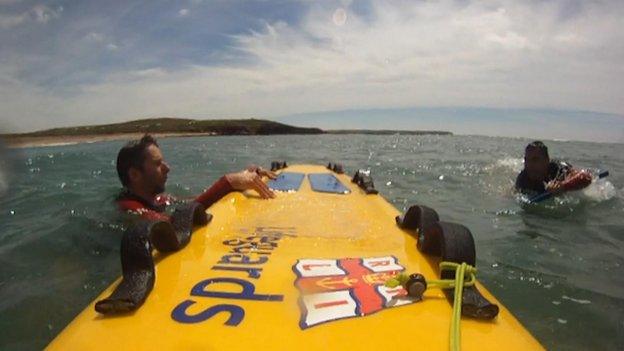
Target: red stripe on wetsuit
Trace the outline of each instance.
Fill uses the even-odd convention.
[[[140,215],[143,219],[159,221],[162,220],[170,221],[170,216],[165,213],[166,207],[172,203],[175,199],[171,196],[167,194],[159,194],[150,202],[127,191],[118,196],[117,203],[120,210]],[[195,198],[195,201],[200,202],[206,209],[213,204],[232,191],[234,190],[224,175],[215,183],[211,187]]]

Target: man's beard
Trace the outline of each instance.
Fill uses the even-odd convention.
[[[154,190],[154,195],[158,195],[159,194],[164,193],[165,189],[165,185],[155,185]]]
[[[152,187],[152,194],[155,196],[164,192],[165,191],[166,179],[165,181],[161,183],[159,182],[153,182]]]

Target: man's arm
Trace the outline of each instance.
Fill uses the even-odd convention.
[[[569,191],[574,191],[583,189],[590,185],[592,181],[592,177],[590,173],[586,170],[578,170],[570,167],[564,179],[559,181],[557,180],[552,181],[547,185],[546,190],[554,194],[560,194]]]
[[[587,170],[583,170],[571,169],[568,174],[562,185],[566,191],[571,191],[580,190],[590,185],[593,177],[591,175]]]
[[[213,204],[219,200],[230,192],[234,190],[230,183],[224,175],[215,183],[208,189],[198,196],[195,200],[200,203],[206,208],[210,207]]]
[[[195,199],[207,208],[229,193],[236,190],[241,191],[252,189],[256,191],[261,197],[266,199],[275,197],[274,193],[267,186],[262,179],[263,175],[273,179],[276,177],[275,173],[263,169],[257,166],[251,166],[240,172],[227,174],[219,179],[216,183]]]

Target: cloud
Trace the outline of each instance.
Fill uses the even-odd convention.
[[[178,16],[183,17],[188,16],[190,12],[190,10],[185,8],[178,10]]]
[[[557,6],[550,4],[531,7],[509,3],[496,7],[474,4],[461,7],[452,2],[442,4],[405,2],[404,6],[389,7],[376,3],[372,24],[350,13],[348,22],[338,26],[333,23],[333,10],[324,8],[312,9],[299,28],[281,22],[267,23],[264,30],[235,36],[235,48],[254,58],[254,64],[246,66],[216,67],[193,66],[184,70],[171,72],[164,82],[145,81],[147,85],[193,90],[195,86],[212,87],[213,79],[227,82],[231,89],[208,89],[188,95],[225,102],[222,108],[206,107],[208,113],[252,113],[259,110],[266,114],[296,113],[299,109],[313,110],[430,105],[448,105],[576,108],[624,113],[622,96],[616,92],[621,85],[619,79],[610,74],[620,66],[617,59],[622,57],[622,36],[617,29],[619,13],[600,12],[595,21],[588,21],[582,17],[561,23],[557,18]],[[227,106],[243,96],[248,105],[247,109]],[[263,102],[269,96],[286,102],[276,106]],[[599,50],[607,46],[618,55],[602,55]],[[562,40],[565,36],[578,38],[573,42]],[[588,9],[588,16],[597,9]]]
[[[26,14],[21,13],[19,14],[8,15],[6,14],[0,14],[0,28],[8,28],[16,26],[22,23],[26,20],[27,16]]]
[[[68,124],[123,120],[140,117],[169,115],[193,117],[275,117],[299,113],[350,109],[399,108],[426,106],[463,106],[472,107],[580,109],[624,114],[623,78],[624,32],[620,31],[620,20],[624,14],[624,5],[619,2],[584,2],[574,11],[569,11],[570,3],[566,1],[534,2],[497,1],[485,3],[448,1],[434,2],[395,1],[391,2],[375,2],[364,12],[356,9],[350,2],[307,2],[307,12],[295,22],[279,20],[265,22],[261,28],[230,34],[230,45],[219,53],[223,59],[218,65],[192,61],[176,67],[153,66],[130,70],[120,69],[102,76],[98,81],[75,86],[76,94],[60,96],[45,89],[36,89],[24,82],[22,87],[33,100],[45,101],[45,107],[34,103],[23,106],[7,98],[0,100],[7,111],[18,111],[21,116],[31,118],[36,115],[46,124],[61,118]]]
[[[342,8],[337,8],[334,12],[332,16],[333,22],[336,26],[341,26],[345,24],[347,19],[347,15],[346,11]]]
[[[47,23],[49,20],[54,19],[59,17],[61,12],[62,12],[64,7],[60,6],[55,10],[54,10],[44,5],[36,5],[31,9],[30,14],[31,12],[31,17],[35,21],[41,23]]]
[[[103,42],[105,38],[105,37],[102,33],[94,32],[89,32],[85,37],[87,40],[95,42]]]
[[[120,47],[112,41],[108,36],[98,32],[91,32],[84,36],[84,38],[89,42],[91,42],[100,45],[100,46],[105,48],[110,51],[117,51]]]
[[[0,13],[0,28],[9,28],[17,26],[23,23],[32,22],[44,24],[53,19],[59,18],[63,10],[62,6],[53,9],[45,5],[35,5],[30,10],[23,12],[10,14]]]

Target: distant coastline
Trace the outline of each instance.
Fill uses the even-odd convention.
[[[158,138],[175,137],[246,135],[280,135],[303,134],[353,134],[386,135],[400,134],[411,135],[452,135],[452,133],[444,131],[390,130],[331,130],[327,131],[317,128],[298,127],[268,120],[252,119],[226,120],[201,120],[174,118],[153,118],[113,124],[57,128],[27,133],[1,134],[0,138],[11,148],[66,145],[71,144],[118,140],[129,140],[136,139],[147,133],[151,134]]]
[[[324,133],[331,134],[358,134],[381,135],[397,135],[395,134],[404,135],[453,135],[453,133],[447,131],[427,130],[384,130],[352,129],[348,129],[344,130],[328,130]]]

